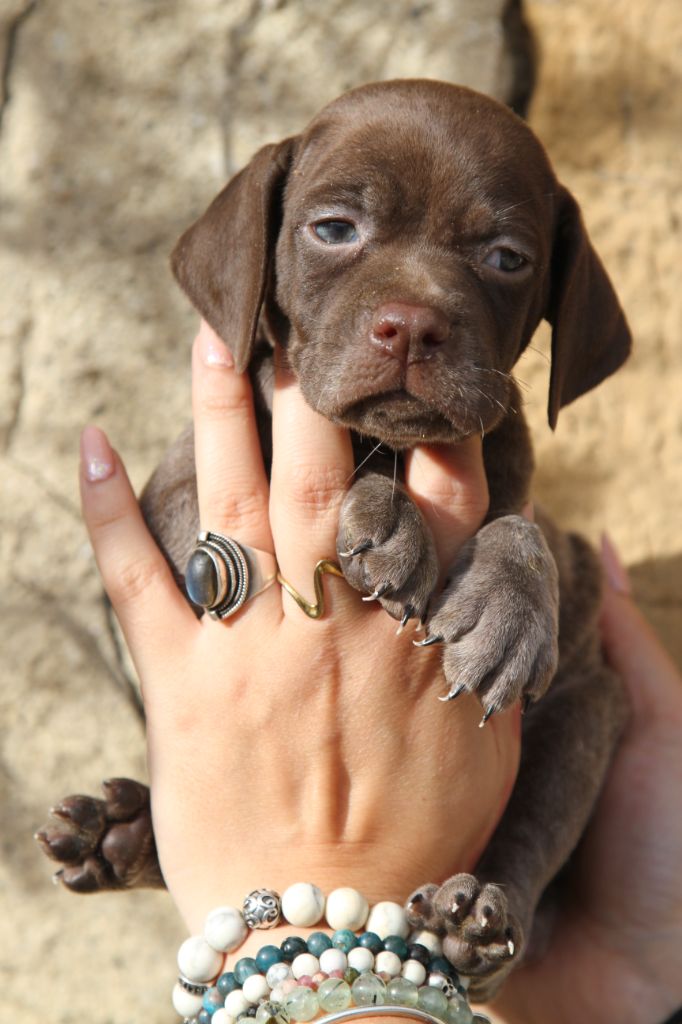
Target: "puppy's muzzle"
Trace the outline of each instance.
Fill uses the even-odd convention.
[[[369,333],[369,341],[388,356],[397,360],[405,366],[430,358],[447,342],[450,331],[448,320],[440,310],[431,307],[396,302],[384,304],[377,309],[373,315]]]

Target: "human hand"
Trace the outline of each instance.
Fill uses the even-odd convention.
[[[611,544],[605,538],[602,551],[606,580],[602,619],[602,637],[607,658],[627,686],[632,714],[589,828],[572,865],[548,949],[541,959],[512,974],[491,1014],[501,1024],[565,1024],[617,1021],[621,1024],[656,1024],[682,1004],[682,887],[679,882],[682,859],[682,818],[678,812],[682,780],[682,677],[632,600],[628,579]]]
[[[189,927],[196,930],[209,909],[219,903],[239,904],[245,893],[262,884],[280,890],[295,881],[312,880],[325,891],[340,885],[354,885],[370,900],[402,900],[419,884],[472,868],[498,820],[513,783],[518,762],[519,734],[517,710],[497,715],[480,731],[480,706],[469,696],[446,708],[436,699],[444,687],[437,653],[413,648],[411,632],[395,637],[396,623],[340,580],[325,578],[327,615],[313,622],[277,584],[248,602],[234,618],[224,623],[194,617],[146,530],[122,464],[99,431],[84,432],[83,467],[99,464],[95,482],[81,473],[83,510],[102,576],[139,670],[147,719],[154,828],[164,878]],[[309,409],[287,373],[278,370],[273,412],[274,455],[270,483],[263,469],[248,378],[235,373],[224,344],[204,324],[193,350],[193,391],[198,492],[202,525],[256,548],[275,552],[281,573],[298,591],[311,597],[313,568],[320,558],[333,555],[340,504],[354,473],[349,434]],[[456,447],[417,450],[407,459],[407,485],[434,532],[441,566],[445,566],[486,515],[487,491],[479,438]]]

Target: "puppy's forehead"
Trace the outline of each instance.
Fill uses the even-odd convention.
[[[466,88],[428,81],[409,81],[393,83],[381,83],[351,91],[325,108],[302,134],[288,193],[296,200],[324,203],[326,198],[372,205],[390,202],[396,207],[414,201],[437,200],[452,207],[502,208],[519,202],[535,205],[553,194],[557,183],[541,144],[523,122],[502,105]]]

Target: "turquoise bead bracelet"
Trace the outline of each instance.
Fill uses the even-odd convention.
[[[311,883],[295,883],[281,895],[270,889],[256,889],[245,897],[241,910],[226,905],[209,912],[202,934],[188,938],[178,952],[179,978],[173,992],[173,1005],[185,1024],[303,1024],[315,1020],[329,1024],[372,1014],[409,1017],[433,1024],[484,1024],[488,1018],[472,1012],[466,996],[466,984],[441,952],[440,938],[430,931],[411,932],[404,907],[386,900],[371,907],[357,890],[347,887],[334,890],[326,897]],[[240,957],[229,972],[225,970],[225,954],[234,952],[243,943],[250,929],[271,929],[283,920],[295,927],[314,927],[324,919],[333,932],[314,931],[305,939],[294,933],[277,945],[267,943],[252,957]]]
[[[369,1015],[399,1015],[435,1024],[483,1024],[489,1019],[471,1011],[461,979],[448,960],[423,946],[395,935],[383,939],[369,931],[357,935],[348,929],[339,929],[330,935],[320,931],[312,933],[307,940],[292,934],[279,945],[265,945],[252,957],[239,958],[231,971],[225,971],[210,982],[200,983],[180,975],[178,985],[183,995],[173,1001],[186,1024],[301,1024],[318,1019],[329,1024]]]

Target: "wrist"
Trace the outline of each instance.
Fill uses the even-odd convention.
[[[222,1024],[247,1016],[255,1018],[255,1024],[285,1024],[319,1018],[338,1021],[379,1014],[388,1020],[409,1017],[431,1024],[452,1024],[471,1019],[464,980],[443,956],[440,938],[431,931],[412,932],[406,911],[396,903],[378,904],[370,910],[360,893],[347,888],[330,893],[324,911],[327,919],[309,923],[325,907],[319,890],[307,884],[290,888],[299,891],[295,901],[285,892],[282,902],[289,921],[275,923],[280,912],[277,894],[263,889],[245,899],[243,918],[235,908],[218,908],[209,914],[203,932],[183,942],[178,954],[179,977],[173,993],[173,1004],[181,1017],[203,1024],[213,1019]]]

